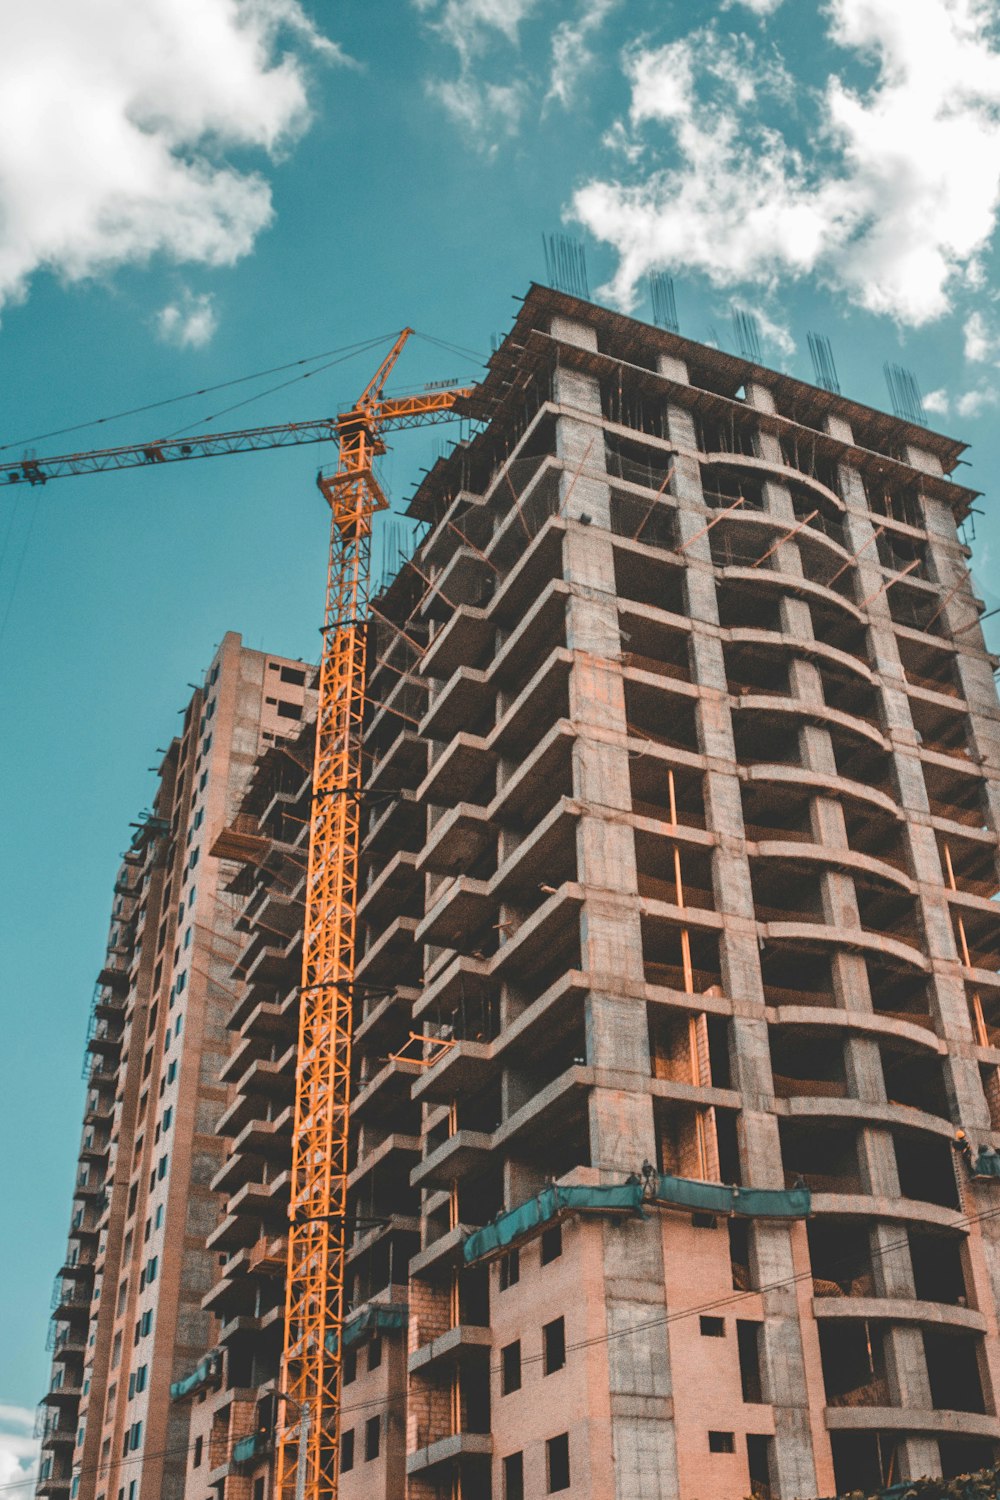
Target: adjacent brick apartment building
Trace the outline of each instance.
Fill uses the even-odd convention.
[[[57,1276],[53,1307],[53,1379],[42,1404],[39,1494],[57,1500],[167,1500],[182,1493],[188,1441],[188,1412],[169,1399],[171,1382],[215,1345],[215,1320],[200,1304],[218,1274],[217,1255],[207,1240],[218,1219],[218,1199],[211,1184],[227,1152],[216,1126],[228,1099],[222,1071],[231,1048],[232,969],[237,943],[229,899],[208,849],[218,829],[231,819],[254,766],[268,745],[299,728],[311,695],[304,665],[246,649],[237,634],[227,634],[161,763],[151,813],[138,824],[116,878],[105,966],[98,976],[89,1038],[85,1111],[66,1259]]]
[[[428,472],[409,509],[428,528],[414,558],[380,599],[371,632],[363,946],[357,966],[350,1318],[344,1339],[342,1500],[523,1500],[563,1492],[593,1500],[799,1498],[987,1463],[997,1452],[1000,1179],[973,1175],[952,1145],[960,1126],[976,1144],[1000,1145],[999,705],[958,528],[975,496],[951,479],[963,445],[796,380],[546,288],[532,287],[476,396],[483,430]],[[266,748],[206,848],[227,904],[228,1024],[212,1155],[210,1338],[171,1360],[175,1427],[186,1432],[185,1500],[271,1500],[270,1428],[279,1364],[309,750],[309,727]]]

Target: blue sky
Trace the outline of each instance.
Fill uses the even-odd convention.
[[[883,360],[913,368],[937,425],[972,443],[967,482],[990,489],[1000,384],[1000,295],[995,238],[1000,161],[1000,64],[994,0],[426,0],[201,0],[195,15],[178,0],[39,0],[0,23],[0,433],[4,458],[147,438],[207,420],[281,376],[44,441],[40,435],[413,325],[428,334],[485,354],[531,279],[544,279],[541,235],[563,226],[584,241],[594,295],[647,316],[646,272],[673,273],[683,333],[732,345],[732,303],[758,312],[768,361],[810,379],[806,330],[830,336],[845,393],[884,408]],[[268,649],[311,658],[318,648],[325,546],[325,510],[313,486],[318,450],[297,449],[4,492],[0,517],[0,654],[7,728],[3,737],[5,1013],[0,1182],[6,1229],[0,1248],[0,1483],[14,1477],[28,1450],[24,1415],[45,1389],[48,1292],[64,1243],[80,1115],[82,1046],[117,859],[187,693],[227,628]],[[370,353],[217,418],[221,428],[329,414],[351,397],[376,361]],[[426,343],[411,343],[398,370],[401,385],[475,374],[475,366]],[[438,440],[426,432],[401,441],[386,465],[396,503],[404,503]],[[977,518],[976,578],[991,604],[997,536],[990,514]]]

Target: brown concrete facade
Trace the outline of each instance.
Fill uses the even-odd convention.
[[[973,497],[948,479],[962,446],[786,377],[562,295],[534,287],[481,390],[488,427],[429,473],[411,508],[431,529],[379,609],[401,628],[376,626],[363,954],[358,965],[355,1195],[363,1215],[352,1256],[352,1304],[408,1302],[407,1367],[381,1365],[344,1386],[345,1497],[538,1496],[563,1490],[598,1500],[814,1495],[987,1461],[996,1452],[996,1305],[995,1188],[973,1182],[950,1144],[957,1126],[995,1145],[1000,908],[996,907],[1000,713],[957,526]],[[619,1182],[645,1164],[678,1176],[780,1189],[804,1179],[814,1192],[809,1222],[714,1217],[661,1208],[626,1223],[579,1215],[499,1261],[463,1265],[464,1235],[556,1182]],[[364,1461],[365,1430],[377,1414],[384,1423],[377,1457]]]
[[[242,647],[240,636],[228,633],[184,713],[183,729],[162,760],[151,814],[140,820],[116,880],[107,962],[98,979],[90,1037],[84,1126],[67,1257],[56,1285],[53,1380],[42,1409],[47,1415],[39,1493],[67,1500],[167,1500],[182,1493],[187,1465],[190,1405],[171,1401],[169,1388],[217,1345],[217,1319],[200,1304],[217,1277],[217,1254],[209,1243],[220,1213],[212,1185],[227,1149],[216,1128],[227,1101],[224,1067],[234,1044],[226,1023],[233,1001],[232,969],[238,945],[232,906],[210,848],[218,831],[231,820],[254,767],[270,745],[299,729],[307,707],[309,668]]]

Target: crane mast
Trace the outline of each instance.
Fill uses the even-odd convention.
[[[366,634],[372,519],[387,504],[372,465],[385,448],[382,433],[387,428],[450,413],[465,391],[445,390],[407,398],[385,399],[383,386],[410,333],[404,329],[354,408],[338,420],[339,461],[333,474],[318,481],[331,509],[331,540],[319,689],[305,910],[282,1379],[275,1492],[280,1500],[324,1500],[337,1494],[339,1463],[339,1415],[344,1307],[351,1054],[362,779],[362,731],[365,706]]]

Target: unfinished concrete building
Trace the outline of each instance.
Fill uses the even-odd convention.
[[[218,1199],[211,1185],[227,1150],[215,1127],[227,1101],[224,1068],[234,1040],[226,1025],[233,998],[232,967],[236,951],[231,902],[208,850],[217,831],[230,821],[262,752],[300,726],[310,711],[310,668],[243,647],[239,635],[227,634],[204,680],[183,711],[183,728],[162,759],[151,812],[138,823],[116,879],[106,962],[98,977],[89,1036],[85,1114],[66,1259],[58,1274],[53,1305],[53,1375],[41,1409],[42,1458],[37,1492],[54,1500],[167,1500],[182,1493],[187,1463],[189,1409],[171,1399],[171,1386],[217,1344],[217,1324],[201,1302],[218,1275],[217,1253],[209,1241],[218,1219]]]
[[[998,702],[958,527],[974,497],[950,478],[963,446],[814,387],[554,291],[533,287],[479,392],[486,429],[430,471],[410,509],[430,530],[382,604],[371,692],[365,943],[357,969],[354,1305],[367,1333],[346,1364],[341,1495],[523,1497],[808,1496],[989,1461],[997,1438],[997,1183],[972,1179],[952,1149],[956,1126],[996,1145],[1000,930],[997,904]],[[633,1175],[645,1182],[642,1218],[607,1190]]]
[[[594,1500],[791,1500],[985,1464],[997,1454],[998,1159],[967,1162],[952,1144],[961,1127],[976,1146],[1000,1146],[1000,917],[997,857],[1000,710],[958,529],[974,495],[951,479],[963,445],[815,387],[546,288],[531,288],[476,397],[483,430],[430,470],[410,505],[427,534],[378,604],[370,629],[362,942],[357,961],[349,1318],[343,1339],[341,1500],[528,1500],[563,1492]],[[311,730],[260,752],[206,846],[230,920],[219,954],[212,1188],[201,1332],[170,1360],[172,1431],[185,1431],[184,1500],[270,1500],[273,1420],[279,1373]]]

